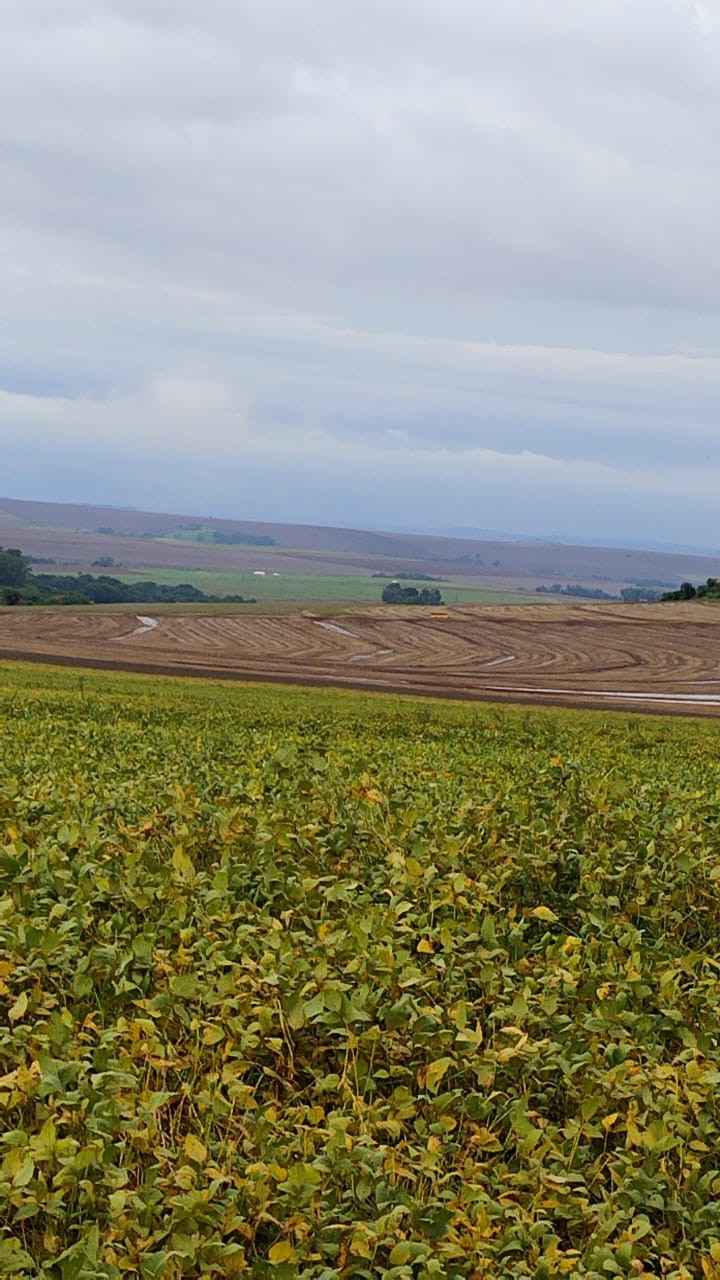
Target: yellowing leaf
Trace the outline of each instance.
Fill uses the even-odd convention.
[[[23,991],[18,997],[10,1009],[8,1015],[10,1021],[14,1022],[22,1019],[28,1008],[28,997],[27,992]]]
[[[540,905],[530,911],[529,914],[534,918],[547,922],[555,922],[558,920],[558,916],[548,907],[544,905]]]
[[[219,1026],[207,1025],[203,1029],[202,1040],[205,1045],[214,1045],[223,1040],[225,1032]]]
[[[185,1138],[184,1143],[184,1150],[189,1159],[198,1164],[205,1164],[208,1157],[208,1150],[202,1141],[192,1134],[188,1134]]]
[[[17,1087],[20,1092],[27,1095],[36,1091],[40,1081],[41,1075],[40,1065],[37,1061],[33,1061],[28,1066],[21,1064],[17,1071]],[[4,1082],[0,1079],[0,1086]]]
[[[456,1005],[451,1008],[450,1013],[455,1026],[460,1030],[464,1030],[467,1024],[467,1003],[463,1000],[459,1000]]]
[[[350,1242],[349,1251],[351,1256],[360,1257],[371,1260],[373,1256],[373,1252],[367,1239],[362,1235],[357,1233],[353,1236]]]
[[[405,1265],[412,1257],[414,1253],[413,1244],[408,1241],[399,1241],[393,1248],[388,1259],[392,1267]]]
[[[109,1206],[111,1215],[115,1217],[120,1215],[124,1210],[127,1198],[127,1192],[123,1188],[111,1193],[109,1197]]]
[[[428,1066],[419,1072],[419,1083],[431,1092],[436,1092],[443,1078],[453,1063],[452,1057],[443,1057],[436,1060]]]
[[[195,875],[195,868],[191,859],[181,845],[177,845],[172,856],[172,864],[174,869],[181,879],[188,880],[194,879]]]
[[[427,938],[422,938],[418,944],[417,949],[418,953],[433,954],[435,949],[431,940]]]
[[[527,1042],[529,1038],[527,1034],[523,1034],[517,1042],[499,1051],[497,1055],[497,1060],[504,1063],[511,1060],[515,1057],[519,1055]],[[507,1028],[502,1029],[507,1031]]]
[[[30,1139],[30,1145],[36,1160],[45,1161],[51,1159],[54,1154],[57,1141],[57,1133],[54,1119],[51,1115],[45,1122],[39,1132]]]
[[[34,1162],[30,1156],[26,1156],[13,1178],[13,1187],[20,1188],[27,1186],[32,1179],[35,1169]]]
[[[268,1250],[268,1260],[274,1263],[287,1262],[293,1262],[297,1261],[297,1254],[292,1244],[288,1241],[278,1241]]]
[[[603,1128],[607,1131],[609,1131],[620,1117],[620,1112],[615,1112],[605,1116],[602,1121]]]

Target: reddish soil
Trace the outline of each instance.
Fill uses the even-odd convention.
[[[440,610],[394,607],[357,607],[331,618],[305,611],[283,614],[243,614],[241,605],[233,610],[168,612],[138,605],[143,615],[152,614],[159,624],[148,630],[131,610],[10,608],[0,609],[0,657],[166,673],[342,686],[451,697],[609,707],[690,714],[720,714],[720,606],[692,603],[657,605],[584,605],[458,606]]]

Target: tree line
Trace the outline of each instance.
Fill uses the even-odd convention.
[[[720,579],[716,577],[708,577],[705,583],[701,583],[697,587],[689,581],[683,582],[677,590],[663,593],[662,601],[688,600],[696,598],[720,599]]]
[[[189,583],[182,583],[171,586],[150,580],[128,583],[110,575],[34,573],[28,559],[18,548],[0,548],[0,602],[9,605],[121,603],[143,604],[150,603],[184,603],[253,602],[240,595],[217,596],[208,594]]]
[[[400,581],[393,581],[383,589],[381,598],[384,603],[395,604],[428,605],[441,605],[443,601],[439,589],[423,587],[419,591],[417,587],[401,585]]]

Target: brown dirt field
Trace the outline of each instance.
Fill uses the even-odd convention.
[[[332,616],[303,611],[246,615],[242,610],[162,612],[149,605],[136,607],[158,624],[142,630],[138,613],[128,608],[5,608],[0,611],[0,657],[166,673],[341,686],[435,696],[720,715],[720,605],[693,603],[659,605],[507,605],[455,606],[443,611],[396,607],[357,607]]]

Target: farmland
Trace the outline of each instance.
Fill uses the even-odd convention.
[[[4,663],[0,683],[0,947],[0,1274],[24,1277],[222,1276],[389,1277],[717,1276],[720,1257],[720,967],[718,963],[720,754],[715,723],[409,700],[395,697],[69,671]]]
[[[311,604],[341,602],[362,602],[377,603],[387,582],[369,574],[341,572],[256,571],[227,571],[215,570],[194,570],[191,574],[193,584],[208,594],[239,594],[256,599],[260,602],[290,602]],[[439,578],[430,585],[437,585],[447,602],[521,602],[528,599],[528,593]],[[115,576],[128,583],[149,579],[172,586],[188,581],[188,570],[156,567],[151,565],[131,571],[112,571]],[[415,579],[417,586],[428,585],[421,579]]]
[[[380,689],[447,696],[589,705],[621,705],[652,710],[717,714],[720,709],[720,613],[716,604],[693,601],[658,605],[603,604],[453,605],[441,609],[375,605],[344,607],[339,603],[302,609],[287,601],[270,605],[153,606],[149,623],[126,606],[0,609],[0,655],[150,671]]]
[[[225,593],[255,595],[263,600],[365,600],[373,598],[372,573],[426,575],[452,581],[442,592],[452,602],[532,591],[538,586],[579,584],[616,595],[627,585],[638,584],[663,588],[677,587],[683,579],[700,580],[719,572],[718,555],[673,553],[635,548],[567,545],[556,541],[446,536],[235,520],[77,505],[31,502],[0,498],[0,545],[16,547],[41,560],[51,559],[57,572],[94,572],[99,559],[128,575],[173,582],[173,573],[214,594],[221,579]],[[241,540],[218,544],[214,536]],[[265,571],[265,580],[254,578],[257,570]]]

